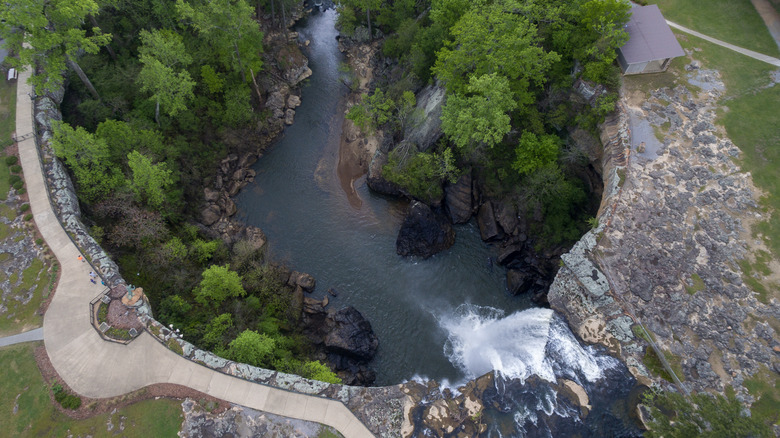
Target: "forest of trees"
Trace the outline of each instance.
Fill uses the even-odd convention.
[[[263,61],[263,27],[280,34],[292,8],[301,2],[293,0],[131,0],[22,0],[0,10],[0,34],[14,56],[8,59],[15,67],[37,66],[32,81],[36,94],[57,93],[64,85],[63,122],[55,123],[51,147],[71,172],[92,235],[117,259],[124,276],[145,289],[159,320],[179,326],[187,340],[227,358],[335,383],[340,379],[322,363],[311,360],[310,346],[300,329],[284,270],[274,265],[249,242],[240,241],[229,246],[204,234],[194,223],[205,182],[215,177],[217,165],[232,149],[224,138],[260,129],[266,116],[260,109],[256,78],[268,73]],[[283,35],[282,44],[296,44]]]
[[[382,129],[400,139],[411,108],[408,95],[428,83],[437,82],[446,88],[447,101],[443,108],[442,127],[446,138],[431,152],[408,151],[412,144],[393,150],[384,169],[385,177],[403,187],[410,195],[426,202],[441,196],[441,182],[456,180],[465,169],[474,168],[494,197],[516,197],[529,216],[536,216],[538,234],[549,244],[576,241],[587,227],[587,196],[575,168],[587,166],[589,157],[568,138],[570,129],[581,128],[595,133],[597,123],[615,107],[619,72],[614,62],[617,48],[628,39],[622,25],[628,20],[630,4],[621,0],[394,0],[340,0],[339,5],[339,25],[342,32],[364,40],[383,34],[382,54],[397,61],[403,71],[387,84],[381,84],[350,110],[348,117],[365,130]],[[609,89],[591,106],[573,100],[573,83],[579,78]]]

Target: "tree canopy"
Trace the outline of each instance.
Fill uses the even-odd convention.
[[[196,300],[203,305],[213,304],[218,306],[228,298],[232,298],[245,296],[246,293],[242,285],[241,278],[238,273],[229,269],[229,265],[220,266],[218,265],[213,265],[202,272],[202,280],[195,292]]]

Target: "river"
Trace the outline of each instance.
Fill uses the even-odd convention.
[[[363,178],[355,181],[354,192],[343,188],[337,173],[340,140],[347,90],[339,66],[344,60],[337,47],[336,14],[332,9],[314,13],[298,24],[299,38],[311,41],[306,53],[313,74],[302,88],[302,104],[296,111],[295,121],[255,165],[256,179],[237,196],[238,219],[265,230],[272,258],[286,262],[292,269],[309,273],[318,280],[314,298],[326,297],[329,287],[338,292],[328,305],[337,308],[352,304],[369,320],[381,343],[372,365],[377,373],[376,385],[390,385],[417,378],[430,378],[453,386],[497,368],[511,382],[521,382],[532,375],[551,380],[565,376],[591,388],[607,374],[624,377],[618,393],[607,393],[593,403],[608,411],[615,398],[625,398],[631,383],[623,366],[591,348],[583,348],[575,339],[564,322],[550,310],[534,308],[529,296],[511,297],[505,290],[505,269],[490,262],[496,255],[494,249],[482,242],[475,223],[456,226],[456,244],[450,249],[425,260],[399,257],[394,250],[396,237],[408,203],[370,193]],[[536,416],[517,417],[517,412],[540,412],[541,417],[564,414],[535,401],[518,408],[511,394],[500,394],[508,409],[495,411],[494,422],[502,423],[501,416],[508,412],[507,422],[522,428],[525,423],[536,423]]]

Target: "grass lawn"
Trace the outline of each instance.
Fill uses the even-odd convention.
[[[648,3],[657,4],[661,10],[665,18],[691,29],[744,48],[775,57],[780,57],[780,50],[769,33],[763,21],[750,0],[649,0]]]
[[[56,410],[49,398],[49,392],[33,358],[33,350],[40,343],[29,343],[0,349],[0,380],[2,387],[0,394],[0,434],[4,437],[62,437],[67,436],[120,437],[176,437],[181,423],[181,408],[179,402],[165,399],[144,401],[119,409],[113,414],[103,414],[84,420],[73,420]],[[110,420],[114,430],[109,431],[107,425]],[[124,424],[124,431],[119,431],[120,424]]]
[[[3,78],[0,78],[0,150],[4,149],[10,142],[11,135],[15,130],[16,89],[16,83],[10,83]]]

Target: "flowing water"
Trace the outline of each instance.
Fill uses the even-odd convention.
[[[258,172],[254,182],[238,195],[239,217],[247,223],[261,227],[268,237],[271,255],[296,270],[310,273],[318,280],[314,297],[323,298],[332,287],[339,295],[330,298],[330,307],[355,306],[370,322],[381,343],[372,365],[377,372],[377,385],[388,385],[419,377],[459,383],[495,369],[503,373],[502,388],[520,385],[532,375],[551,382],[561,375],[586,385],[603,378],[605,370],[615,369],[616,361],[579,345],[564,322],[550,310],[534,308],[528,297],[513,297],[506,294],[504,269],[492,263],[495,251],[483,243],[474,223],[456,227],[457,237],[454,247],[427,260],[401,258],[395,251],[395,239],[408,203],[372,194],[361,178],[345,187],[337,172],[346,87],[339,66],[344,60],[337,48],[334,10],[313,13],[298,28],[300,39],[311,41],[307,53],[313,74],[302,89],[302,104],[296,111],[295,122],[253,167]],[[522,427],[533,415],[517,416],[517,412],[533,411],[522,407],[505,392],[497,389],[493,405],[509,407],[495,410],[492,422]],[[537,397],[550,389],[532,390]]]

